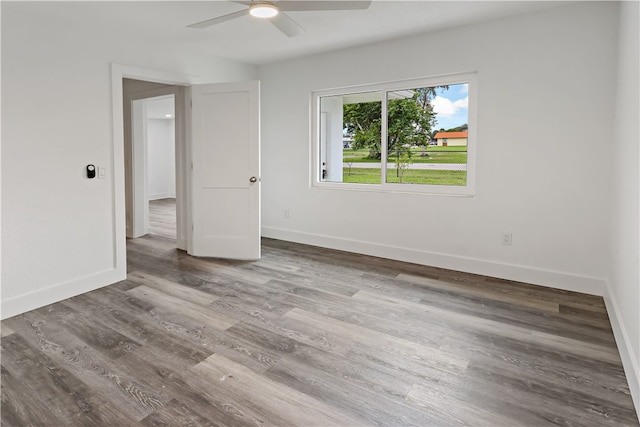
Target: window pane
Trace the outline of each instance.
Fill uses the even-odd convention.
[[[380,184],[381,180],[380,163],[381,143],[381,113],[382,91],[320,97],[320,168],[320,181]]]
[[[399,183],[465,186],[467,181],[468,111],[468,84],[456,84],[454,85],[417,88],[388,92],[387,96],[388,108],[387,175],[386,182],[391,183]]]

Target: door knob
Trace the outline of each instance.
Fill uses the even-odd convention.
[[[252,183],[253,183],[257,182],[257,178],[254,176],[252,177],[251,177],[249,181]]]

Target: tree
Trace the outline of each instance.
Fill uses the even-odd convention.
[[[380,159],[381,147],[380,148],[381,132],[381,101],[375,101],[373,102],[367,102],[351,104],[347,104],[343,106],[343,121],[347,134],[353,138],[352,148],[356,150],[365,148],[369,148],[369,158]]]
[[[464,123],[466,124],[452,128],[446,130],[446,132],[459,132],[468,131],[468,124]]]
[[[410,98],[392,99],[388,101],[388,132],[387,151],[389,156],[398,159],[404,154],[411,156],[410,147],[415,146],[426,146],[431,136],[432,129],[436,122],[436,118],[431,101],[436,95],[436,87],[412,89],[413,94]],[[346,133],[353,138],[353,149],[359,149],[367,148],[369,152],[369,158],[379,160],[381,156],[381,101],[349,104],[343,106],[343,117]],[[438,86],[444,88],[449,86]]]
[[[413,162],[411,158],[411,152],[404,152],[400,157],[396,158],[396,175],[398,178],[400,183],[402,183],[404,172]]]
[[[348,166],[348,176],[351,176],[351,169],[353,164],[353,160],[345,160],[345,162]]]

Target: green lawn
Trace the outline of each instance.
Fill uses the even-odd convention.
[[[415,163],[442,163],[467,164],[467,147],[437,147],[431,146],[427,150],[419,149],[413,149],[411,160]],[[367,158],[369,153],[368,150],[361,150],[343,149],[343,161],[346,163],[379,163],[380,160]],[[388,161],[395,162],[395,156],[389,156]]]
[[[408,169],[404,171],[402,183],[463,186],[466,185],[466,171],[436,170],[414,170]],[[352,168],[350,176],[348,168],[344,168],[343,173],[343,182],[348,183],[358,183],[381,184],[380,169],[368,168],[364,169]],[[398,183],[399,179],[395,175],[395,169],[389,169],[387,178],[389,183]]]

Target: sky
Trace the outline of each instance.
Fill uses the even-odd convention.
[[[458,84],[454,85],[450,85],[448,89],[437,88],[435,98],[430,102],[433,106],[434,110],[437,114],[437,121],[435,129],[450,129],[468,123],[468,84]]]

